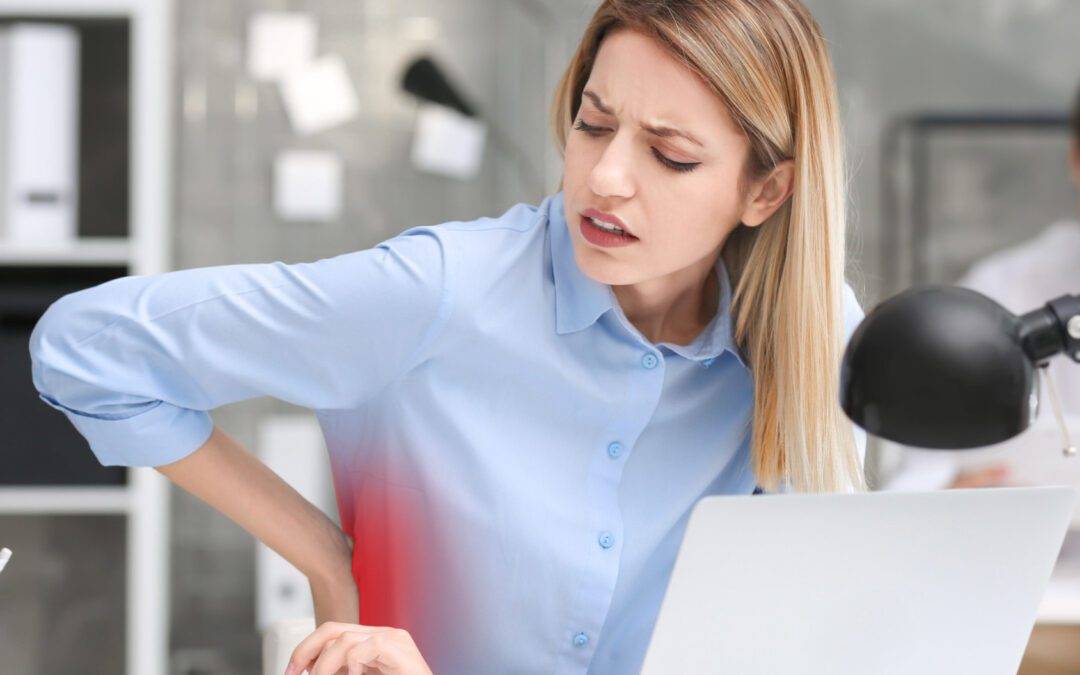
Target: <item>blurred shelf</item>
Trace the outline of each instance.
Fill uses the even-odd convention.
[[[103,171],[96,166],[78,175],[99,177],[98,185],[80,186],[80,193],[102,201],[100,185],[109,186],[112,177],[126,181],[125,190],[117,190],[113,200],[125,207],[112,210],[98,203],[95,227],[80,211],[80,231],[112,236],[85,237],[65,246],[47,247],[18,245],[0,240],[0,267],[124,267],[129,274],[160,274],[171,267],[171,214],[173,171],[174,66],[176,49],[175,0],[0,0],[0,23],[18,20],[69,22],[80,30],[81,77],[93,87],[97,77],[110,93],[124,96],[122,125],[115,116],[106,120],[122,127],[124,163],[114,171]],[[116,561],[126,566],[125,609],[125,675],[166,675],[169,671],[168,480],[154,469],[140,467],[129,470],[127,486],[0,486],[0,515],[19,514],[117,515],[125,518],[126,544]],[[80,124],[80,150],[89,139],[101,139],[102,116]],[[114,217],[127,227],[105,228]],[[120,87],[112,74],[127,78]],[[96,146],[79,156],[92,156]]]
[[[132,503],[130,488],[123,486],[95,486],[79,487],[57,486],[0,486],[0,515],[118,514],[127,514]]]
[[[65,264],[86,265],[126,265],[130,263],[131,247],[128,237],[98,237],[96,238],[82,238],[70,243],[51,245],[16,243],[0,240],[0,264],[41,265],[61,265]]]
[[[52,16],[56,15],[77,17],[90,16],[120,16],[129,15],[137,9],[139,4],[146,0],[0,0],[0,11],[4,14]]]

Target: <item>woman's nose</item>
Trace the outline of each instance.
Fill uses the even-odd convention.
[[[594,193],[600,196],[607,196],[628,197],[632,195],[633,189],[633,171],[630,145],[627,138],[625,143],[616,135],[604,150],[596,164],[590,172],[588,182],[590,187]]]

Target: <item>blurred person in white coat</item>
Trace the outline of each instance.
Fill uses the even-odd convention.
[[[1053,298],[1080,292],[1080,223],[1075,217],[1051,223],[1035,237],[1018,245],[998,251],[973,265],[956,285],[970,288],[990,297],[1015,314],[1022,314],[1040,307]],[[904,448],[897,466],[878,487],[883,490],[921,490],[947,488],[1000,486],[1010,484],[1011,473],[1008,463],[999,461],[991,464],[967,469],[962,466],[962,452]],[[1068,429],[1075,436],[1079,430],[1075,424],[1080,417],[1080,366],[1065,357],[1054,357],[1047,367],[1057,391],[1064,414],[1073,420]],[[1080,89],[1078,89],[1071,116],[1070,173],[1073,182],[1080,192]],[[1046,382],[1042,382],[1043,396],[1038,417],[1032,427],[1055,424]],[[1080,215],[1080,200],[1076,211]]]

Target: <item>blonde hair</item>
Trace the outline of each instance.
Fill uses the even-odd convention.
[[[748,180],[766,175],[779,161],[792,158],[795,170],[794,193],[770,218],[757,227],[738,226],[725,241],[721,254],[733,285],[731,310],[736,341],[748,360],[754,379],[751,463],[759,486],[774,492],[783,480],[798,492],[866,491],[867,487],[850,423],[839,404],[839,368],[844,338],[843,299],[845,248],[845,175],[838,102],[830,57],[820,27],[799,0],[718,0],[707,2],[639,0],[604,0],[594,14],[556,90],[551,110],[552,128],[561,156],[602,39],[612,29],[625,27],[651,37],[710,87],[748,138],[751,150],[738,187],[743,193]]]

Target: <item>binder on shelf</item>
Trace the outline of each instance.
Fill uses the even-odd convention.
[[[36,23],[15,23],[0,29],[0,239],[14,243],[34,245],[71,243],[77,236],[78,167],[79,35],[74,27],[56,24]]]

